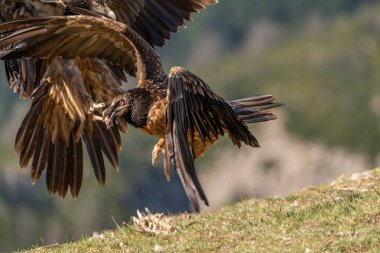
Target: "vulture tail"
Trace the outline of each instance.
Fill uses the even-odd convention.
[[[275,98],[271,95],[258,95],[260,96],[255,96],[247,98],[230,101],[228,102],[238,116],[240,120],[241,120],[247,124],[262,122],[272,120],[277,118],[277,116],[270,112],[270,109],[284,105],[283,103],[277,102]]]

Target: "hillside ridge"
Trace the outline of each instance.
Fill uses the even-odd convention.
[[[323,252],[378,252],[380,248],[380,188],[378,183],[380,179],[380,169],[375,169],[370,171],[344,176],[331,183],[309,188],[283,198],[276,197],[258,200],[247,200],[211,213],[193,214],[184,214],[176,216],[166,216],[159,214],[149,214],[145,216],[135,217],[136,221],[121,225],[114,231],[108,231],[101,233],[95,233],[92,237],[83,239],[77,242],[39,247],[24,252],[195,252]],[[147,229],[142,229],[136,223],[145,224]]]

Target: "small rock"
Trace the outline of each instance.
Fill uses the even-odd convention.
[[[351,180],[354,181],[358,180],[361,176],[361,174],[360,173],[356,173],[351,175]]]
[[[291,205],[291,207],[298,207],[299,206],[299,202],[298,201],[294,201]]]
[[[162,252],[166,252],[165,251],[164,247],[161,246],[157,244],[153,247],[153,251],[156,252],[160,252],[158,253]]]
[[[122,242],[120,242],[119,245],[120,249],[125,253],[129,253],[130,251],[130,249],[126,246],[128,245],[126,245]]]
[[[95,240],[104,240],[105,238],[104,234],[102,233],[97,232],[93,232],[92,238],[91,236],[89,239],[90,241]]]
[[[312,250],[310,248],[306,248],[305,251],[305,253],[312,253]]]

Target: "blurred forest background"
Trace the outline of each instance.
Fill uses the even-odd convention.
[[[194,17],[194,21],[188,24],[188,29],[182,29],[164,48],[159,50],[167,70],[174,65],[181,65],[200,76],[216,91],[227,99],[232,99],[270,92],[287,105],[275,111],[281,117],[277,120],[252,127],[263,148],[257,149],[243,147],[240,151],[225,138],[212,148],[196,165],[213,210],[242,199],[286,194],[300,188],[335,179],[341,174],[361,171],[378,166],[380,158],[380,2],[372,0],[242,0],[234,1],[220,0],[220,4],[210,7]],[[4,80],[4,72],[1,64],[0,124],[0,251],[4,251],[57,242],[71,241],[107,228],[111,229],[125,221],[139,208],[149,207],[150,211],[172,213],[189,210],[189,206],[181,185],[176,175],[168,184],[164,178],[161,167],[154,168],[150,165],[151,153],[155,139],[130,128],[128,134],[123,137],[123,148],[119,173],[109,168],[105,187],[99,187],[87,162],[84,181],[79,198],[74,201],[69,195],[63,200],[47,193],[43,178],[33,187],[30,181],[30,170],[19,170],[18,157],[13,151],[13,144],[16,132],[29,105],[28,101],[19,101],[17,96],[12,93]]]

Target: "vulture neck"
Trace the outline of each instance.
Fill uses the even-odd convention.
[[[163,69],[160,58],[155,49],[150,46],[144,39],[128,26],[125,29],[125,35],[134,47],[136,54],[136,69],[137,69],[136,73],[137,85],[143,84],[145,81],[149,80],[156,84],[163,84],[167,77]]]

